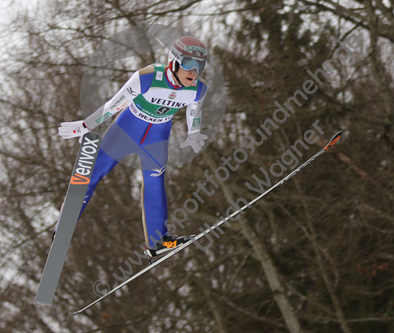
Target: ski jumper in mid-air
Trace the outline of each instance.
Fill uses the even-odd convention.
[[[168,216],[164,178],[168,157],[168,147],[173,115],[181,108],[186,106],[186,114],[188,129],[188,136],[186,141],[179,147],[183,148],[190,146],[196,153],[200,151],[207,137],[200,132],[202,110],[202,104],[207,92],[207,85],[198,77],[206,67],[208,54],[206,46],[195,37],[185,36],[176,40],[170,49],[168,65],[158,64],[153,64],[137,71],[115,95],[111,100],[84,120],[80,121],[62,123],[58,133],[65,139],[80,137],[91,130],[116,113],[121,112],[104,135],[90,182],[81,211],[81,214],[89,201],[99,181],[107,174],[126,156],[133,153],[137,153],[140,159],[143,177],[142,196],[142,216],[144,235],[147,247],[145,252],[150,256],[155,256],[175,248],[191,238],[183,236],[176,236],[168,234],[166,223]]]

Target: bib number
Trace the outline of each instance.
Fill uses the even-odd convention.
[[[156,110],[156,114],[161,115],[163,115],[170,111],[172,109],[169,107],[163,106],[161,107]]]

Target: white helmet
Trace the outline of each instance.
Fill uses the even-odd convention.
[[[185,70],[190,71],[194,71],[198,76],[206,68],[207,64],[208,56],[208,52],[206,46],[198,39],[192,36],[185,36],[176,40],[173,44],[170,49],[169,58],[169,63],[171,71],[175,74],[178,72],[179,67]]]

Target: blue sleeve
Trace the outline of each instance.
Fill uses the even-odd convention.
[[[153,81],[154,73],[152,72],[153,73],[149,73],[141,75],[140,75],[141,93],[142,94],[146,93],[151,86]]]
[[[197,92],[195,100],[197,102],[203,99],[205,96],[207,92],[207,86],[204,82],[200,81],[199,82],[199,86],[198,84]]]

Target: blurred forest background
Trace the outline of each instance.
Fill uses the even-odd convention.
[[[394,61],[394,1],[390,0],[281,0],[180,0],[174,1],[138,0],[57,0],[26,3],[2,2],[4,20],[1,31],[0,96],[0,229],[0,332],[216,332],[220,333],[255,332],[383,333],[394,332],[394,153]],[[252,174],[262,178],[259,167],[269,168],[317,119],[324,133],[300,158],[300,164],[315,153],[340,129],[345,133],[339,143],[317,160],[244,214],[205,252],[193,246],[79,316],[71,317],[73,313],[96,299],[92,285],[101,278],[112,287],[120,283],[112,274],[121,275],[120,269],[143,241],[141,218],[139,171],[121,164],[101,183],[77,226],[52,307],[34,304],[34,299],[51,242],[51,237],[79,146],[78,140],[63,140],[56,134],[60,122],[81,119],[80,98],[81,79],[91,56],[105,40],[127,27],[151,23],[166,24],[183,29],[207,42],[211,53],[220,61],[227,90],[226,114],[215,139],[197,158],[181,167],[170,167],[166,174],[169,213],[183,204],[197,188],[196,183],[205,181],[204,171],[211,173],[223,163],[221,157],[230,157],[251,136],[258,138],[256,130],[276,109],[274,102],[284,103],[309,77],[307,70],[316,71],[327,60],[331,60],[339,42],[354,33],[361,36],[362,44],[340,68],[332,61],[332,73],[306,101],[236,170],[194,214],[190,214],[184,234],[194,234],[206,222],[212,225],[217,219],[216,212],[224,213],[229,206],[228,199],[252,199],[258,195],[246,187],[244,182],[257,186]],[[119,61],[113,80],[113,93],[140,67],[163,60],[164,51],[140,55],[133,69]],[[174,122],[185,123],[184,113],[178,112]],[[144,266],[136,265],[132,267],[136,272]]]

